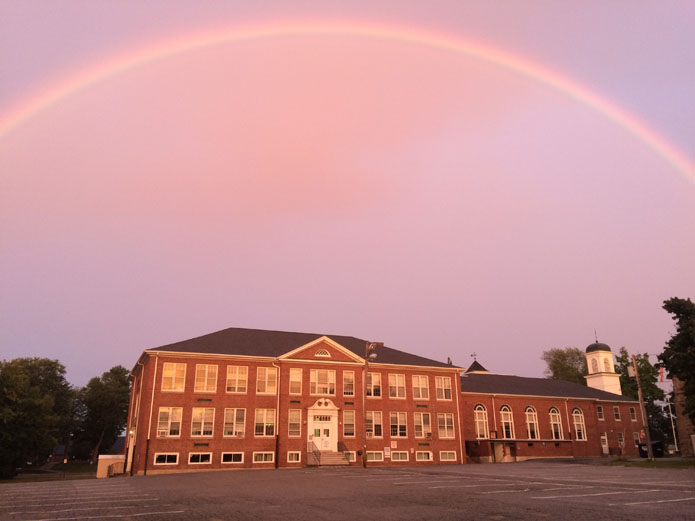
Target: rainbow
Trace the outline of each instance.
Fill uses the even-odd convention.
[[[13,130],[49,107],[95,84],[134,68],[168,57],[185,52],[238,41],[289,36],[346,36],[379,39],[420,45],[444,51],[470,56],[502,67],[558,90],[609,119],[647,146],[690,181],[695,183],[695,165],[680,151],[636,116],[582,84],[542,65],[486,44],[468,40],[460,37],[407,26],[379,24],[361,21],[342,21],[320,20],[310,22],[290,20],[288,21],[209,29],[115,56],[94,66],[70,75],[19,102],[0,118],[0,141]]]

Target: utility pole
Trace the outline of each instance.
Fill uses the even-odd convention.
[[[362,459],[363,467],[367,468],[367,407],[366,403],[367,389],[367,381],[369,365],[369,359],[376,359],[376,353],[373,352],[377,346],[383,346],[384,342],[371,342],[367,341],[365,347],[365,355],[364,359],[365,361],[363,371],[363,391],[362,395],[363,407],[363,448]]]
[[[636,381],[638,388],[638,394],[642,415],[643,425],[643,429],[645,433],[646,438],[648,459],[650,461],[654,461],[651,440],[650,432],[648,426],[646,411],[644,403],[643,395],[641,387],[639,374],[635,355],[632,355],[633,370],[634,370]]]

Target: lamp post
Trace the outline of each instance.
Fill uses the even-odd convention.
[[[367,341],[365,347],[365,355],[364,359],[365,361],[363,371],[363,394],[363,446],[362,457],[363,467],[366,468],[367,464],[367,411],[366,406],[367,384],[367,379],[369,363],[369,359],[376,359],[377,354],[373,352],[377,346],[383,346],[384,342],[371,342]]]

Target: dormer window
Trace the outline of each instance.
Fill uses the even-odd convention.
[[[320,349],[316,351],[314,355],[316,357],[327,358],[331,358],[331,355],[329,351],[325,349]]]

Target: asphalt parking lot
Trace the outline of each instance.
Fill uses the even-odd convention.
[[[394,520],[427,519],[526,520],[547,518],[581,520],[664,519],[695,520],[695,469],[646,469],[596,466],[571,463],[528,462],[515,464],[461,465],[384,468],[315,468],[276,470],[247,470],[74,481],[0,484],[0,519],[18,521],[41,520],[135,519],[140,520],[347,520],[362,519]]]

